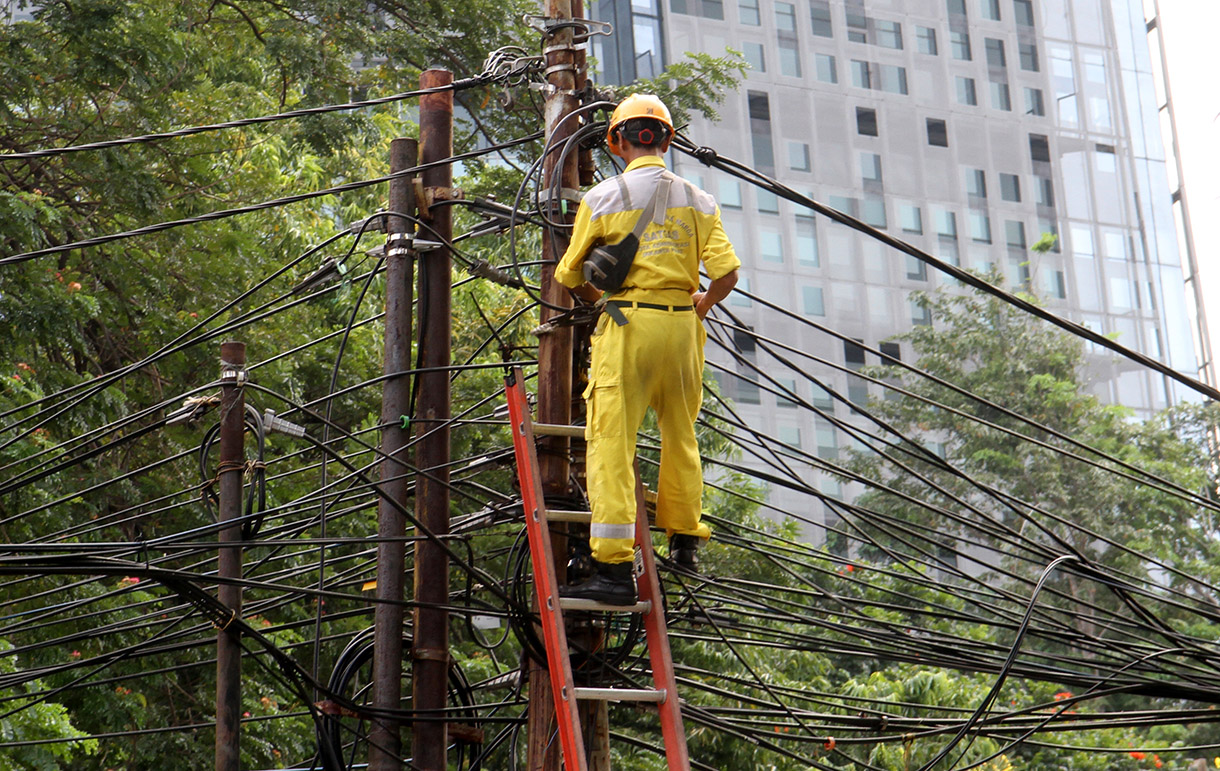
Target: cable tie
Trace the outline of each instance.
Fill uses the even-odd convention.
[[[245,465],[245,472],[252,475],[258,471],[265,470],[267,467],[267,462],[255,459],[249,459]]]
[[[401,427],[404,430],[409,430],[410,426],[410,416],[406,415],[400,415]]]

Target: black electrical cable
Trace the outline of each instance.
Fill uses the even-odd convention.
[[[89,151],[134,144],[148,143],[210,132],[293,119],[332,112],[357,110],[427,95],[452,91],[456,92],[495,82],[503,77],[483,73],[477,76],[459,80],[447,85],[415,90],[372,99],[300,109],[282,113],[178,129],[173,131],[147,134],[72,146],[15,153],[0,153],[0,162],[51,157],[84,151]]]
[[[479,157],[495,151],[524,144],[537,139],[541,134],[535,134],[497,146],[478,149],[371,179],[343,184],[315,191],[287,196],[258,203],[145,226],[118,233],[95,237],[0,258],[0,265],[16,263],[164,231],[180,227],[205,223],[361,189],[385,183],[397,179],[411,176],[425,170]]]

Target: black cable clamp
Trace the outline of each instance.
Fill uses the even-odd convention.
[[[692,151],[690,154],[705,165],[711,166],[720,159],[717,152],[713,147],[701,146]]]

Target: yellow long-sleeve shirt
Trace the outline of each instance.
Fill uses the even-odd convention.
[[[713,197],[689,182],[669,173],[661,156],[643,156],[631,162],[623,174],[601,182],[586,193],[578,209],[571,240],[555,271],[555,280],[573,289],[584,283],[582,267],[585,256],[593,246],[618,242],[631,233],[644,207],[648,205],[661,175],[666,173],[672,180],[664,225],[649,223],[640,239],[640,247],[618,297],[639,298],[664,290],[697,291],[699,283],[699,262],[703,264],[710,279],[715,280],[740,267],[740,262],[722,227],[719,209]]]

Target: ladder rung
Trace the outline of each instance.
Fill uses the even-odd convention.
[[[651,609],[651,601],[641,601],[631,605],[614,605],[581,598],[560,598],[560,607],[564,610],[618,612],[647,614]]]
[[[574,688],[575,698],[583,700],[621,701],[653,702],[662,704],[666,699],[666,694],[664,690],[645,689],[595,688],[583,688]]]
[[[546,515],[548,522],[557,522],[578,523],[587,524],[591,523],[591,512],[585,511],[547,510]]]
[[[534,423],[532,427],[534,435],[559,436],[577,438],[584,438],[585,434],[585,426],[581,425],[547,424],[548,423]]]

